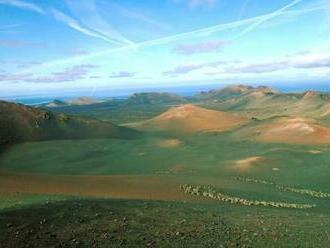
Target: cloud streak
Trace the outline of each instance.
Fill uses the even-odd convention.
[[[92,69],[96,68],[96,66],[88,64],[80,64],[82,65],[71,66],[73,67],[68,67],[61,71],[54,72],[49,75],[43,76],[36,76],[30,73],[16,74],[0,74],[0,82],[18,82],[20,81],[34,83],[59,83],[76,81],[82,79],[83,79],[90,73]]]
[[[98,38],[116,45],[134,45],[134,43],[123,36],[115,30],[99,16],[94,1],[80,1],[77,5],[77,1],[73,1],[67,0],[67,2],[71,8],[71,10],[79,14],[80,20],[85,26],[81,25],[78,21],[66,14],[56,9],[52,8],[51,7],[50,12],[55,19],[65,24],[69,27],[83,34],[91,37]],[[35,4],[19,0],[0,0],[0,5],[5,5],[14,7],[34,12],[43,15],[47,14],[46,10],[39,6]],[[82,16],[77,12],[82,12],[84,16]],[[87,15],[86,12],[90,12]],[[0,32],[2,29],[0,26]]]
[[[55,9],[52,9],[51,11],[54,17],[59,21],[65,24],[72,29],[73,29],[83,34],[91,37],[98,38],[110,43],[118,45],[122,45],[123,44],[119,42],[111,39],[98,33],[88,29],[79,24],[76,20],[65,14]]]
[[[39,14],[45,15],[46,13],[42,8],[37,5],[30,3],[25,2],[20,0],[0,0],[0,5],[5,5],[15,7],[22,9],[23,9],[35,12]]]
[[[15,74],[11,74],[3,73],[1,74],[0,75],[0,82],[13,82],[22,81],[29,78],[33,76],[33,74],[29,73]]]
[[[229,67],[225,68],[224,72],[231,73],[254,73],[258,74],[263,73],[267,73],[285,70],[290,69],[309,69],[326,68],[330,68],[330,55],[317,54],[307,53],[301,53],[303,54],[298,54],[286,57],[285,59],[266,61],[261,63],[249,64],[242,65],[238,66]]]
[[[122,71],[118,72],[116,72],[111,74],[109,77],[110,78],[131,78],[135,76],[136,74],[136,72]]]
[[[330,68],[330,54],[317,54],[304,51],[306,52],[297,53],[286,57],[281,59],[273,60],[266,61],[258,63],[244,63],[241,61],[218,61],[205,63],[195,64],[186,64],[178,66],[171,70],[163,72],[163,76],[175,77],[180,75],[184,75],[199,70],[207,68],[220,68],[210,73],[204,73],[207,75],[213,75],[229,73],[232,74],[259,74],[276,72],[291,69],[307,69]]]
[[[92,53],[85,56],[81,56],[78,58],[71,58],[52,61],[44,64],[43,67],[48,67],[61,64],[67,64],[71,63],[108,55],[115,53],[129,50],[133,48],[140,48],[172,43],[177,41],[189,39],[205,37],[222,31],[234,29],[248,25],[252,25],[262,20],[264,23],[266,19],[269,20],[272,18],[282,16],[296,16],[316,11],[324,10],[329,8],[330,4],[320,4],[322,5],[311,6],[307,8],[303,9],[295,10],[287,10],[276,12],[276,15],[273,14],[274,12],[267,14],[232,22],[217,25],[188,32],[178,34],[156,39],[140,42],[133,45],[126,45],[121,47],[115,48],[110,49]],[[245,34],[241,34],[240,37],[244,35]]]
[[[85,1],[67,0],[66,1],[70,9],[79,20],[82,23],[91,30],[96,33],[100,34],[108,40],[118,44],[125,45],[133,45],[135,43],[125,37],[120,33],[113,27],[100,15],[96,5],[95,4],[94,0]]]
[[[293,1],[287,5],[273,12],[263,16],[263,17],[249,25],[249,26],[239,33],[239,35],[234,38],[234,40],[239,38],[251,32],[259,26],[267,21],[276,17],[282,15],[282,13],[303,1],[304,0],[295,0]]]
[[[32,47],[36,47],[40,48],[41,47],[45,47],[45,44],[41,43],[37,43],[28,41],[18,40],[0,40],[0,47],[13,48],[21,48]]]
[[[218,40],[213,40],[209,41],[206,41],[193,44],[183,44],[176,46],[173,50],[173,52],[180,54],[187,55],[192,55],[198,53],[207,53],[218,52],[223,49],[223,47],[229,43],[228,41]]]
[[[176,67],[172,70],[167,71],[163,72],[163,75],[166,76],[174,77],[179,75],[186,74],[190,73],[190,72],[206,68],[216,68],[222,65],[225,65],[233,63],[238,63],[241,61],[237,61],[231,60],[233,61],[217,61],[204,63],[194,64],[190,64],[180,65]]]

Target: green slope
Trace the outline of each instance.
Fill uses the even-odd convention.
[[[98,138],[133,138],[137,136],[138,132],[128,128],[120,127],[109,122],[104,122],[94,119],[70,116],[63,114],[56,114],[50,111],[37,108],[29,107],[23,105],[1,101],[0,104],[0,143],[4,144],[9,143],[14,143],[28,141],[36,141],[60,139],[75,139]]]

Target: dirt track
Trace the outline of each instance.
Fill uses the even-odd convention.
[[[43,194],[71,195],[86,196],[108,197],[115,198],[145,199],[166,200],[185,200],[189,198],[179,190],[180,182],[179,180],[165,176],[125,175],[97,176],[86,176],[48,175],[14,174],[0,173],[0,192],[5,193],[11,193],[18,192],[22,193]]]

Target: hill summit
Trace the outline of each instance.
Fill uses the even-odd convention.
[[[26,106],[25,105],[0,101],[0,144],[8,144],[27,141],[32,141],[58,139],[73,139],[96,138],[132,138],[137,132],[127,128],[117,126],[109,122],[103,122],[98,120],[73,116],[69,116],[64,114],[57,114],[47,110]]]
[[[138,104],[167,104],[171,103],[174,104],[181,103],[185,103],[186,99],[183,97],[176,94],[168,93],[148,92],[150,93],[136,93],[129,97],[127,100],[126,104],[130,105],[131,104],[135,105]]]
[[[211,90],[207,92],[201,92],[201,93],[197,95],[197,98],[205,100],[210,99],[223,99],[223,100],[235,97],[237,97],[245,95],[254,95],[269,94],[273,94],[278,93],[278,91],[270,87],[266,86],[258,86],[256,87],[238,84],[239,85],[233,85],[225,87],[221,89]]]
[[[247,122],[245,118],[226,112],[218,111],[207,109],[197,106],[190,104],[187,104],[176,107],[172,107],[169,110],[158,116],[145,122],[143,125],[146,128],[174,131],[186,133],[203,132],[207,132],[214,131],[219,132],[229,130],[233,128],[241,125]]]

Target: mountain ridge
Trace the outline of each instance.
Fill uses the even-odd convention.
[[[59,139],[73,139],[96,138],[126,138],[135,137],[139,132],[127,128],[118,126],[110,122],[100,121],[95,119],[71,116],[61,113],[54,113],[51,111],[44,109],[27,106],[20,104],[2,101],[0,101],[0,144],[15,143],[30,141],[37,141]]]

